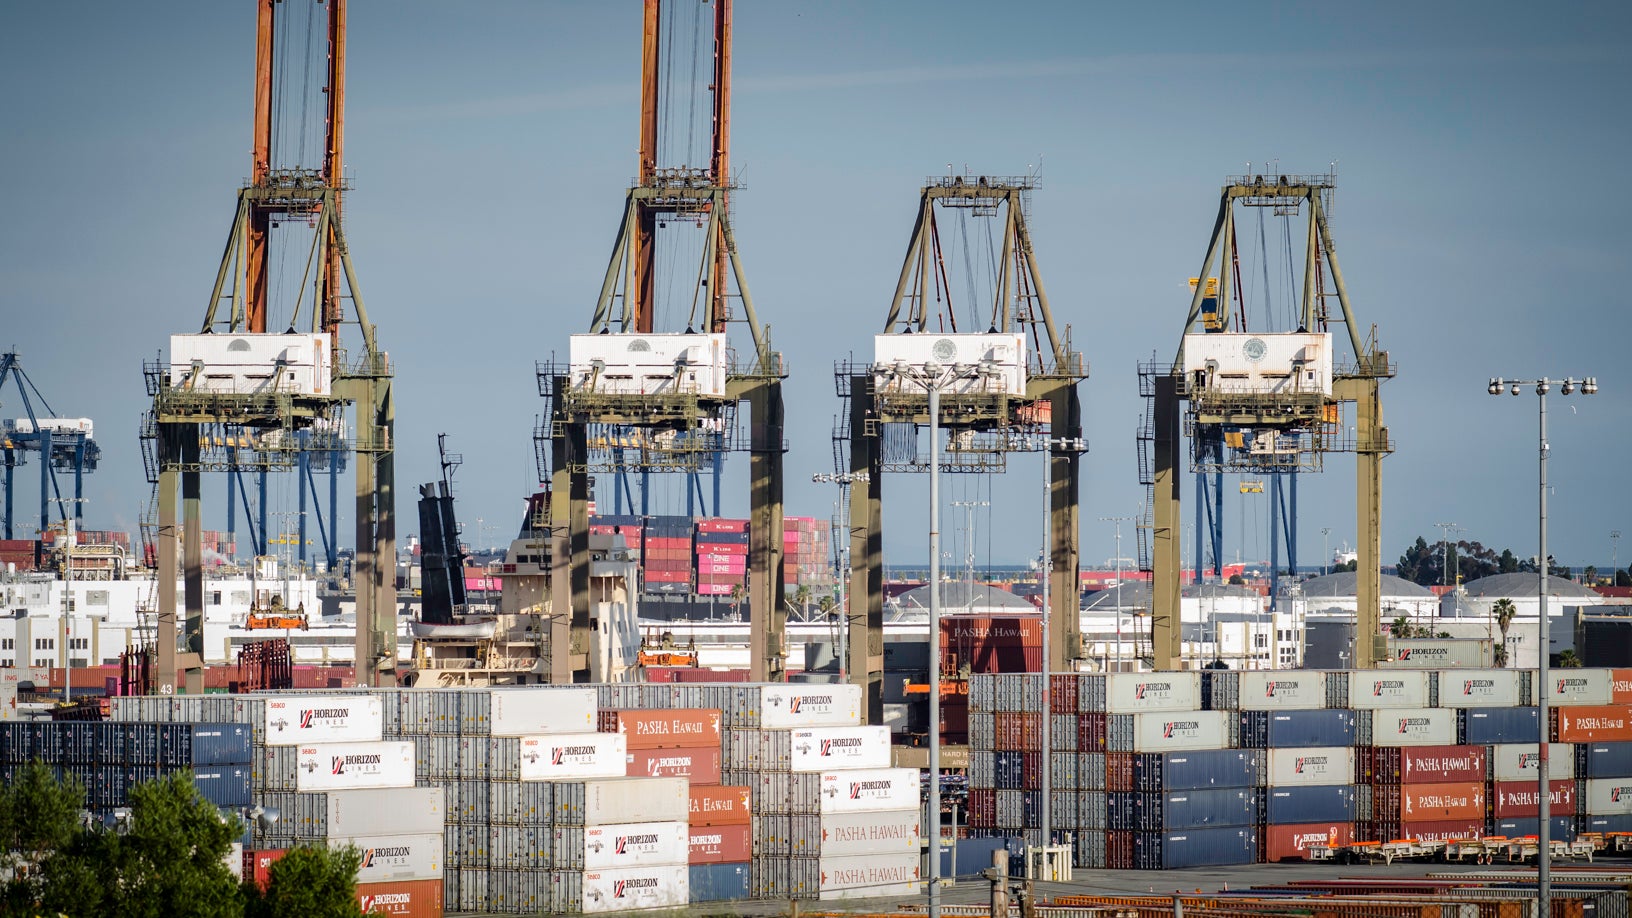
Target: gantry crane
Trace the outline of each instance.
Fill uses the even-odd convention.
[[[1079,464],[1084,449],[1079,383],[1089,375],[1082,355],[1071,347],[1069,325],[1062,329],[1054,322],[1026,222],[1027,197],[1036,184],[1030,177],[949,176],[929,178],[921,191],[917,217],[882,333],[875,336],[872,362],[840,361],[835,372],[838,395],[847,402],[835,431],[836,465],[851,474],[857,490],[850,504],[851,608],[846,611],[849,677],[862,688],[869,723],[882,723],[883,615],[882,496],[883,472],[929,472],[929,461],[918,452],[919,429],[930,425],[930,383],[937,387],[938,426],[948,432],[940,471],[970,473],[1002,472],[1009,452],[1045,449],[1049,455],[1050,591],[1063,614],[1054,616],[1048,651],[1052,666],[1062,670],[1082,655],[1079,616]],[[960,209],[1001,223],[991,312],[984,332],[959,331],[953,311],[936,217],[938,209]],[[945,295],[949,304],[944,314],[932,316],[932,300]]]
[[[248,184],[238,192],[236,209],[200,333],[171,337],[169,362],[150,362],[144,369],[153,406],[144,426],[150,476],[157,485],[158,616],[155,689],[161,693],[202,691],[203,584],[200,475],[205,472],[300,468],[300,451],[315,442],[332,451],[348,405],[355,405],[356,501],[356,679],[359,685],[395,685],[396,639],[393,407],[390,364],[366,312],[342,226],[346,2],[327,0],[325,142],[319,168],[274,168],[275,59],[275,0],[258,0],[252,173]],[[306,264],[284,332],[269,331],[271,254],[277,225],[303,223],[313,228]],[[184,577],[185,651],[178,655],[176,579],[179,552]],[[361,348],[349,355],[342,340],[342,326],[356,324]],[[178,482],[183,506],[180,530],[176,508]]]
[[[644,0],[638,180],[630,190],[588,334],[571,335],[568,363],[541,362],[536,370],[540,394],[549,400],[548,418],[536,432],[541,466],[550,473],[551,678],[555,683],[587,680],[590,639],[588,521],[590,471],[692,472],[736,444],[736,408],[746,400],[751,414],[750,455],[749,593],[752,635],[751,670],[754,679],[779,680],[785,669],[785,613],[783,597],[783,363],[755,309],[739,255],[729,211],[729,164],[732,3],[728,0],[714,2],[711,142],[708,168],[659,168],[661,0]],[[672,221],[706,224],[701,262],[684,332],[657,330],[656,251],[660,225]],[[745,325],[752,343],[745,360],[732,350],[726,330],[733,321]]]
[[[1141,557],[1153,572],[1152,661],[1157,670],[1181,668],[1180,617],[1180,436],[1191,436],[1191,464],[1196,472],[1280,473],[1320,469],[1325,453],[1353,451],[1357,455],[1358,583],[1355,666],[1371,667],[1380,656],[1380,462],[1392,449],[1381,411],[1379,383],[1395,374],[1386,351],[1377,350],[1374,334],[1362,336],[1340,270],[1327,217],[1335,177],[1324,174],[1284,176],[1245,175],[1232,177],[1223,188],[1214,229],[1192,297],[1177,355],[1171,364],[1150,363],[1140,367],[1141,392],[1149,401],[1139,444],[1141,476],[1149,491],[1148,517],[1141,531]],[[1271,208],[1285,217],[1305,212],[1307,221],[1298,327],[1290,331],[1231,331],[1228,327],[1233,274],[1236,205]],[[1329,273],[1354,360],[1340,363],[1334,352],[1325,292]],[[1356,404],[1352,436],[1346,436],[1341,407],[1346,401]],[[1221,282],[1209,298],[1209,284],[1198,282],[1214,272]]]
[[[14,470],[25,464],[28,452],[36,453],[40,456],[38,533],[42,539],[50,524],[50,503],[59,503],[58,517],[65,522],[70,512],[62,504],[73,503],[72,515],[77,526],[83,520],[83,475],[97,468],[101,450],[94,440],[91,418],[58,418],[23,368],[16,352],[0,354],[0,394],[8,381],[14,381],[24,416],[0,421],[0,452],[4,465],[3,538],[14,539]],[[58,471],[73,473],[73,495],[64,499],[57,475]],[[45,413],[36,412],[35,401]]]

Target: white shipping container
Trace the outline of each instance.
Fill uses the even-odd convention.
[[[1441,708],[1409,708],[1405,709],[1385,709],[1362,712],[1358,720],[1358,744],[1393,747],[1414,746],[1456,745],[1457,733],[1456,710]],[[1369,737],[1366,730],[1368,715],[1370,722]]]
[[[903,852],[918,852],[922,843],[921,826],[921,810],[915,807],[907,809],[869,812],[830,813],[819,816],[820,836],[814,847],[800,849],[796,854],[815,855],[819,852],[822,858],[888,854]],[[792,817],[795,822],[811,817]]]
[[[1389,668],[1409,668],[1432,669],[1440,667],[1489,667],[1494,662],[1492,642],[1485,638],[1389,638],[1388,643],[1388,655],[1380,664]]]
[[[592,870],[644,866],[683,864],[688,862],[690,837],[688,823],[672,821],[591,826],[583,829],[584,847],[583,862],[585,870]]]
[[[262,708],[260,743],[269,746],[289,746],[325,743],[378,741],[382,738],[383,722],[382,702],[378,696],[333,694],[305,696],[267,696]]]
[[[689,867],[683,863],[676,865],[636,867],[583,872],[581,901],[576,903],[567,902],[565,910],[589,913],[622,912],[641,909],[672,908],[687,905],[689,900]]]
[[[1439,671],[1439,706],[1451,708],[1478,707],[1518,707],[1521,703],[1521,671],[1508,669],[1460,669]]]
[[[1131,723],[1131,736],[1113,738],[1108,735],[1108,744],[1116,746],[1112,751],[1126,751],[1140,753],[1216,749],[1230,747],[1230,725],[1233,718],[1232,712],[1214,711],[1185,711],[1125,715]],[[1110,715],[1107,726],[1108,732],[1126,730],[1119,722],[1124,715]]]
[[[1238,673],[1239,681],[1238,709],[1247,711],[1320,709],[1325,707],[1327,674],[1323,671],[1293,670],[1251,670]]]
[[[860,724],[860,686],[852,684],[823,684],[813,685],[783,684],[760,686],[760,726],[764,728],[798,728],[828,726],[851,726]]]
[[[830,772],[823,772],[820,779],[820,810],[821,814],[834,813],[897,810],[919,806],[921,799],[919,769],[885,768]]]
[[[515,688],[493,689],[490,693],[489,734],[495,736],[526,736],[544,734],[579,734],[595,732],[598,709],[596,690],[589,688]]]
[[[16,684],[0,684],[0,721],[11,721],[17,719],[18,697],[18,689]]]
[[[559,824],[610,825],[647,821],[680,822],[689,820],[689,780],[683,777],[622,777],[563,782],[556,784],[554,798],[554,822]]]
[[[1103,703],[1094,697],[1084,709],[1115,714],[1135,714],[1149,712],[1179,712],[1198,711],[1201,707],[1200,672],[1113,673],[1080,675],[1078,679],[1087,681],[1090,685],[1079,684],[1079,700],[1084,689],[1097,694],[1097,683],[1103,683]]]
[[[1489,768],[1495,781],[1539,780],[1539,743],[1525,744],[1498,744],[1490,747]],[[1574,778],[1574,744],[1548,743],[1548,768],[1550,781]]]
[[[368,742],[333,743],[297,747],[295,791],[311,792],[368,788],[406,788],[415,786],[415,745],[409,741]]]
[[[1566,670],[1554,670],[1550,675],[1548,687],[1549,705],[1607,705],[1613,703],[1613,675],[1610,669],[1570,669]]]
[[[1428,673],[1424,671],[1403,671],[1357,670],[1348,673],[1348,707],[1357,710],[1396,709],[1403,708],[1424,708],[1429,704]]]
[[[849,857],[823,857],[820,861],[819,899],[826,900],[888,896],[916,896],[922,892],[921,855],[915,851],[892,854],[878,854]]]
[[[434,880],[443,878],[445,843],[443,832],[422,835],[394,835],[381,837],[359,838],[330,836],[328,844],[332,850],[349,845],[357,846],[362,856],[357,875],[357,884],[419,880]]]
[[[1354,783],[1355,750],[1351,747],[1303,747],[1299,748],[1275,748],[1267,750],[1268,772],[1267,784],[1271,786],[1346,785]]]
[[[891,739],[889,729],[883,726],[858,726],[854,727],[822,727],[794,731],[792,736],[791,755],[791,770],[795,772],[814,772],[850,768],[888,768],[891,764]]]
[[[1632,778],[1601,778],[1582,781],[1583,792],[1582,812],[1593,816],[1632,815]]]
[[[366,789],[335,791],[322,795],[326,812],[325,835],[337,837],[367,837],[440,833],[447,820],[446,793],[443,787],[406,787],[402,788]]]
[[[521,781],[543,781],[585,778],[618,777],[627,773],[627,738],[621,734],[601,733],[570,734],[520,737],[518,772]],[[508,763],[498,766],[502,770]]]

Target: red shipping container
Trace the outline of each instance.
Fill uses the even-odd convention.
[[[751,823],[750,788],[737,786],[700,785],[693,784],[690,788],[689,813],[689,823],[692,827],[741,825],[746,827]]]
[[[1632,669],[1622,668],[1611,669],[1612,679],[1612,703],[1619,705],[1632,705]]]
[[[664,709],[660,710],[601,710],[600,715],[600,732],[621,733],[626,737],[627,749],[681,749],[721,745],[721,712],[716,709]]]
[[[1496,819],[1531,817],[1539,817],[1539,792],[1537,782],[1533,781],[1494,782],[1491,797],[1491,813]],[[1576,782],[1572,779],[1550,780],[1549,804],[1551,817],[1574,815],[1577,811]]]
[[[659,550],[670,549],[683,549],[690,551],[692,544],[692,539],[688,536],[681,537],[663,536],[650,536],[645,539],[645,543],[648,548]]]
[[[1561,706],[1550,710],[1553,741],[1569,743],[1614,742],[1632,741],[1632,708],[1624,705],[1586,705],[1582,706]]]
[[[1311,849],[1332,846],[1347,846],[1355,841],[1354,825],[1350,823],[1319,824],[1269,825],[1261,827],[1265,862],[1277,862],[1284,859],[1307,859],[1307,852]]]
[[[1054,714],[1076,714],[1078,703],[1078,683],[1075,674],[1053,674],[1050,679],[1050,705]]]
[[[749,671],[745,669],[731,670],[691,668],[675,671],[674,681],[678,683],[744,683],[749,681]]]
[[[626,775],[633,777],[687,777],[693,785],[718,785],[721,779],[722,755],[720,746],[709,748],[655,749],[630,750],[627,756]]]
[[[734,585],[726,583],[698,583],[696,590],[696,594],[704,596],[728,596],[732,595]]]
[[[644,581],[658,583],[690,583],[690,572],[686,570],[669,571],[648,567],[643,571]]]
[[[1109,792],[1124,792],[1133,790],[1133,753],[1105,753],[1105,778],[1104,789]]]
[[[436,879],[363,884],[356,887],[360,910],[365,915],[382,915],[394,918],[442,918],[444,911],[443,890],[444,880]]]
[[[245,878],[250,879],[264,892],[268,887],[270,880],[270,872],[272,865],[288,853],[286,849],[269,849],[267,850],[245,850],[244,855],[246,861]]]
[[[643,682],[657,684],[669,684],[675,681],[675,671],[678,667],[668,667],[648,666],[642,668]]]
[[[695,528],[698,532],[721,533],[740,533],[748,531],[749,524],[748,520],[716,518],[698,520]]]
[[[1042,663],[1041,617],[1037,615],[949,615],[942,618],[941,637],[942,670],[944,675],[955,675],[965,668],[976,674],[1039,672]]]
[[[693,865],[750,861],[752,857],[751,826],[746,824],[739,825],[691,826],[688,863]]]
[[[1023,751],[1041,751],[1042,715],[1037,713],[998,712],[994,716],[995,745],[997,749]]]
[[[699,559],[696,569],[700,575],[733,575],[742,576],[746,569],[746,556],[717,556],[717,558]],[[718,560],[718,558],[736,559],[734,560]]]
[[[728,543],[714,543],[699,543],[700,547],[706,544],[706,552],[711,555],[722,556],[745,556],[749,554],[749,548],[748,544]]]
[[[1357,841],[1390,841],[1408,839],[1423,841],[1445,841],[1480,838],[1484,835],[1483,820],[1452,819],[1448,820],[1413,822],[1387,822],[1361,823],[1356,826]]]
[[[1374,810],[1375,815],[1396,814],[1401,821],[1421,822],[1472,819],[1481,821],[1485,815],[1486,794],[1483,782],[1457,782],[1433,784],[1378,785],[1373,788]]]
[[[1360,747],[1357,751],[1357,783],[1390,784],[1476,782],[1485,780],[1487,751],[1484,746],[1465,745],[1459,746],[1385,747]]]
[[[968,825],[975,828],[996,828],[996,793],[995,789],[970,788],[968,792]]]

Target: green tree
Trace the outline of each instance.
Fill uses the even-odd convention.
[[[356,878],[361,859],[360,851],[352,846],[334,850],[317,846],[302,846],[294,849],[271,866],[267,891],[263,894],[247,883],[245,918],[281,918],[285,916],[301,916],[305,918],[356,918],[361,915],[356,887]]]
[[[1566,649],[1560,653],[1557,665],[1562,668],[1579,668],[1583,666],[1582,660],[1578,657],[1573,649]]]
[[[1430,545],[1424,537],[1419,536],[1413,545],[1409,547],[1401,557],[1397,566],[1396,575],[1405,580],[1422,585],[1428,585],[1440,582],[1440,574],[1443,569],[1437,546]]]
[[[1582,582],[1587,585],[1592,586],[1597,584],[1599,580],[1599,571],[1595,565],[1588,565],[1583,572]]]
[[[82,832],[80,816],[85,797],[84,787],[76,780],[59,781],[51,768],[38,761],[23,766],[15,775],[12,782],[0,790],[0,869],[9,877],[4,886],[3,908],[7,914],[27,914],[43,895],[43,871],[53,853],[69,846]]]
[[[1616,570],[1614,576],[1614,585],[1618,587],[1623,587],[1632,586],[1632,565],[1626,570]]]
[[[1514,573],[1520,571],[1520,562],[1510,549],[1504,549],[1498,560],[1498,573]]]

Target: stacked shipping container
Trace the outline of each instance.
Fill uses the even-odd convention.
[[[744,595],[746,588],[746,576],[748,556],[748,520],[704,519],[696,523],[696,594],[703,596],[721,596]]]
[[[692,550],[693,523],[689,517],[646,517],[642,533],[642,565],[644,588],[647,593],[687,593],[691,590],[693,561]]]
[[[796,517],[784,516],[784,543],[783,570],[784,584],[789,587],[822,585],[832,582],[832,567],[830,557],[830,521],[807,517]]]

